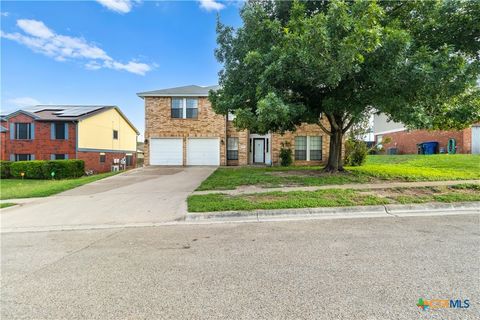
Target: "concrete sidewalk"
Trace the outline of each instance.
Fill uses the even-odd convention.
[[[410,182],[393,182],[377,183],[373,184],[369,183],[365,183],[334,185],[310,186],[267,188],[263,188],[255,186],[243,186],[233,190],[214,190],[196,191],[192,193],[193,195],[216,194],[239,195],[256,193],[275,192],[282,191],[280,192],[299,191],[313,191],[329,189],[356,189],[354,190],[373,189],[400,188],[409,187],[422,187],[445,186],[455,185],[469,183],[476,184],[480,184],[480,180],[450,180],[446,181],[432,181]]]

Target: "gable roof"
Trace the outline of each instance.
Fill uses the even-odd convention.
[[[41,121],[79,121],[97,114],[114,108],[138,135],[140,133],[135,127],[121,111],[117,106],[111,105],[112,106],[106,105],[37,105],[35,106],[27,107],[4,116],[8,119],[20,113],[26,114],[36,120]]]
[[[157,90],[138,93],[136,95],[142,98],[147,97],[207,97],[210,90],[216,90],[220,87],[217,85],[207,86],[189,85],[185,86],[163,89]]]

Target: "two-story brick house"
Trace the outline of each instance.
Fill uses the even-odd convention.
[[[188,86],[137,93],[145,102],[145,165],[219,165],[280,164],[279,156],[282,143],[288,143],[294,154],[294,165],[317,165],[325,162],[328,157],[329,143],[329,138],[319,126],[314,124],[304,124],[298,127],[295,132],[288,132],[283,135],[272,133],[262,135],[247,131],[238,131],[233,124],[233,115],[228,116],[217,114],[212,109],[208,96],[209,90],[215,90],[218,86],[200,86],[192,85]],[[321,120],[325,127],[329,128],[328,121]]]
[[[137,130],[116,106],[74,106],[41,105],[21,109],[2,117],[2,129],[3,133],[1,159],[13,161],[75,159],[85,160],[85,169],[100,172],[111,171],[112,167],[119,166],[134,167],[136,162],[136,143],[138,134]]]

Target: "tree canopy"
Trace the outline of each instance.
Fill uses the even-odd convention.
[[[342,168],[341,151],[343,134],[355,123],[372,112],[382,112],[394,121],[401,122],[412,128],[442,129],[461,128],[480,120],[480,93],[478,85],[480,70],[480,2],[475,1],[248,1],[241,10],[243,26],[236,30],[218,21],[216,58],[224,65],[219,74],[221,89],[209,94],[214,110],[219,113],[236,112],[235,125],[240,129],[248,129],[260,133],[293,131],[301,122],[320,123],[320,116],[326,116],[331,128],[321,127],[330,137],[330,154],[327,170],[334,171]]]

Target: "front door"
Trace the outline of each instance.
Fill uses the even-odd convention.
[[[262,137],[262,139],[254,139],[254,163],[264,163],[265,161],[265,141]]]

